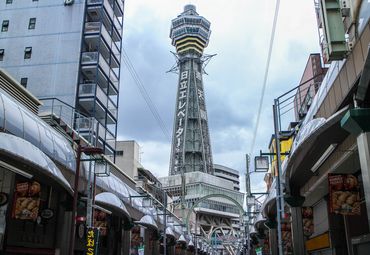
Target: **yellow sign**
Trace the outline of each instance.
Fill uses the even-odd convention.
[[[97,253],[98,248],[99,232],[97,228],[89,228],[87,229],[86,244],[86,250],[85,254],[88,255],[96,255]]]
[[[330,239],[329,234],[328,232],[310,239],[307,241],[306,242],[306,250],[308,251],[312,251],[322,249],[331,247],[330,246]]]

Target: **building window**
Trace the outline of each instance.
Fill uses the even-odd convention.
[[[3,59],[5,51],[4,49],[0,49],[0,61],[3,61]]]
[[[28,29],[30,30],[31,29],[35,29],[36,22],[36,18],[30,18],[29,23]]]
[[[24,53],[24,59],[30,59],[32,54],[32,47],[26,47]]]
[[[2,28],[1,31],[3,32],[7,32],[8,30],[9,24],[9,20],[3,20],[2,24]]]
[[[123,156],[123,151],[116,151],[116,156]]]
[[[25,78],[21,78],[20,83],[22,86],[26,88],[27,86],[28,78],[24,77]]]
[[[13,0],[6,0],[6,4],[12,4]]]

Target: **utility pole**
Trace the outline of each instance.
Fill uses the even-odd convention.
[[[250,214],[249,216],[250,211],[250,207],[248,199],[251,195],[250,178],[250,173],[249,169],[250,161],[250,157],[247,153],[246,155],[246,177],[245,175],[246,181],[246,196],[247,216],[247,220],[245,223],[245,231],[247,243],[247,255],[250,255],[250,241],[249,228]]]
[[[273,107],[274,127],[275,139],[275,143],[277,158],[277,169],[276,188],[277,194],[276,198],[277,216],[277,221],[278,227],[277,225],[278,243],[278,253],[279,255],[283,255],[282,233],[281,230],[281,221],[284,208],[284,199],[282,193],[282,187],[280,177],[281,179],[281,158],[280,145],[279,122],[278,109],[277,109],[279,102],[277,98],[276,100],[275,98]]]
[[[167,220],[167,194],[165,190],[163,191],[164,195],[163,203],[164,205],[164,228],[163,245],[164,250],[163,254],[166,255],[167,253],[166,236]]]

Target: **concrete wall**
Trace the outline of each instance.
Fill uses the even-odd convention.
[[[71,105],[75,105],[75,98],[79,64],[81,40],[85,0],[75,0],[73,5],[65,6],[63,0],[44,0],[35,2],[31,1],[15,1],[11,4],[6,4],[6,1],[0,1],[0,23],[4,20],[9,20],[9,27],[8,32],[0,32],[0,49],[5,49],[4,60],[0,62],[0,67],[2,67],[18,80],[24,77],[28,78],[27,88],[37,97],[57,97]],[[32,47],[32,55],[30,59],[24,59],[24,51],[25,47]],[[35,29],[28,30],[29,18],[36,18],[36,24]]]
[[[116,156],[116,165],[118,166],[126,173],[132,178],[133,178],[138,175],[138,173],[137,169],[142,166],[139,161],[140,161],[140,148],[139,144],[134,141],[117,141],[116,146],[116,150],[117,152],[122,151],[123,155],[122,156],[118,154]]]

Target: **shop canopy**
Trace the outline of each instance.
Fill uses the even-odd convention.
[[[171,237],[176,238],[175,234],[172,228],[171,227],[167,227],[166,230],[166,235]]]
[[[126,217],[130,219],[131,217],[124,204],[115,194],[108,192],[104,192],[95,196],[95,200],[96,204],[98,204],[104,207],[108,207],[118,212],[119,213],[121,213]]]
[[[297,142],[295,140],[286,169],[285,177],[286,184],[287,182],[291,189],[293,186],[298,187],[302,187],[315,173],[311,170],[315,164],[329,146],[333,144],[339,144],[348,136],[348,132],[341,128],[340,121],[348,108],[344,108],[336,113],[326,120],[317,125],[313,120],[306,124],[306,126],[302,127],[296,138]],[[309,132],[305,132],[305,130],[309,130]],[[313,128],[309,126],[315,126]]]
[[[6,168],[9,166],[8,168],[13,171],[20,173],[26,170],[22,168],[21,170],[15,167],[14,165],[21,163],[25,164],[27,166],[32,167],[32,172],[28,173],[31,175],[37,173],[51,178],[59,184],[69,192],[74,193],[70,185],[61,172],[51,159],[44,153],[38,148],[29,142],[19,137],[6,133],[0,132],[0,155],[2,156],[9,157],[13,162],[4,162],[2,158],[0,161],[0,165]]]
[[[276,178],[274,178],[274,179],[271,186],[269,190],[269,192],[261,207],[261,210],[263,214],[263,216],[267,218],[268,216],[269,215],[274,213],[275,211],[276,213],[276,194]]]
[[[194,247],[194,244],[192,240],[190,240],[188,244],[189,247]]]
[[[138,224],[145,227],[151,228],[157,230],[158,230],[158,226],[157,225],[152,217],[153,216],[147,215],[143,216],[140,220],[141,221],[134,221],[134,223]]]
[[[76,165],[75,154],[73,149],[68,140],[28,109],[16,101],[6,93],[0,89],[0,128],[18,137],[20,137],[29,142],[38,148],[52,159],[58,162],[67,168],[75,171]]]
[[[258,213],[257,217],[254,223],[255,230],[256,229],[260,229],[261,227],[264,228],[264,225],[263,224],[266,220],[263,216],[261,212],[259,213]]]
[[[250,235],[254,235],[258,233],[257,232],[254,226],[252,224],[249,228],[249,233]]]
[[[176,241],[179,243],[186,243],[186,239],[185,239],[184,235],[181,234],[178,240]]]

